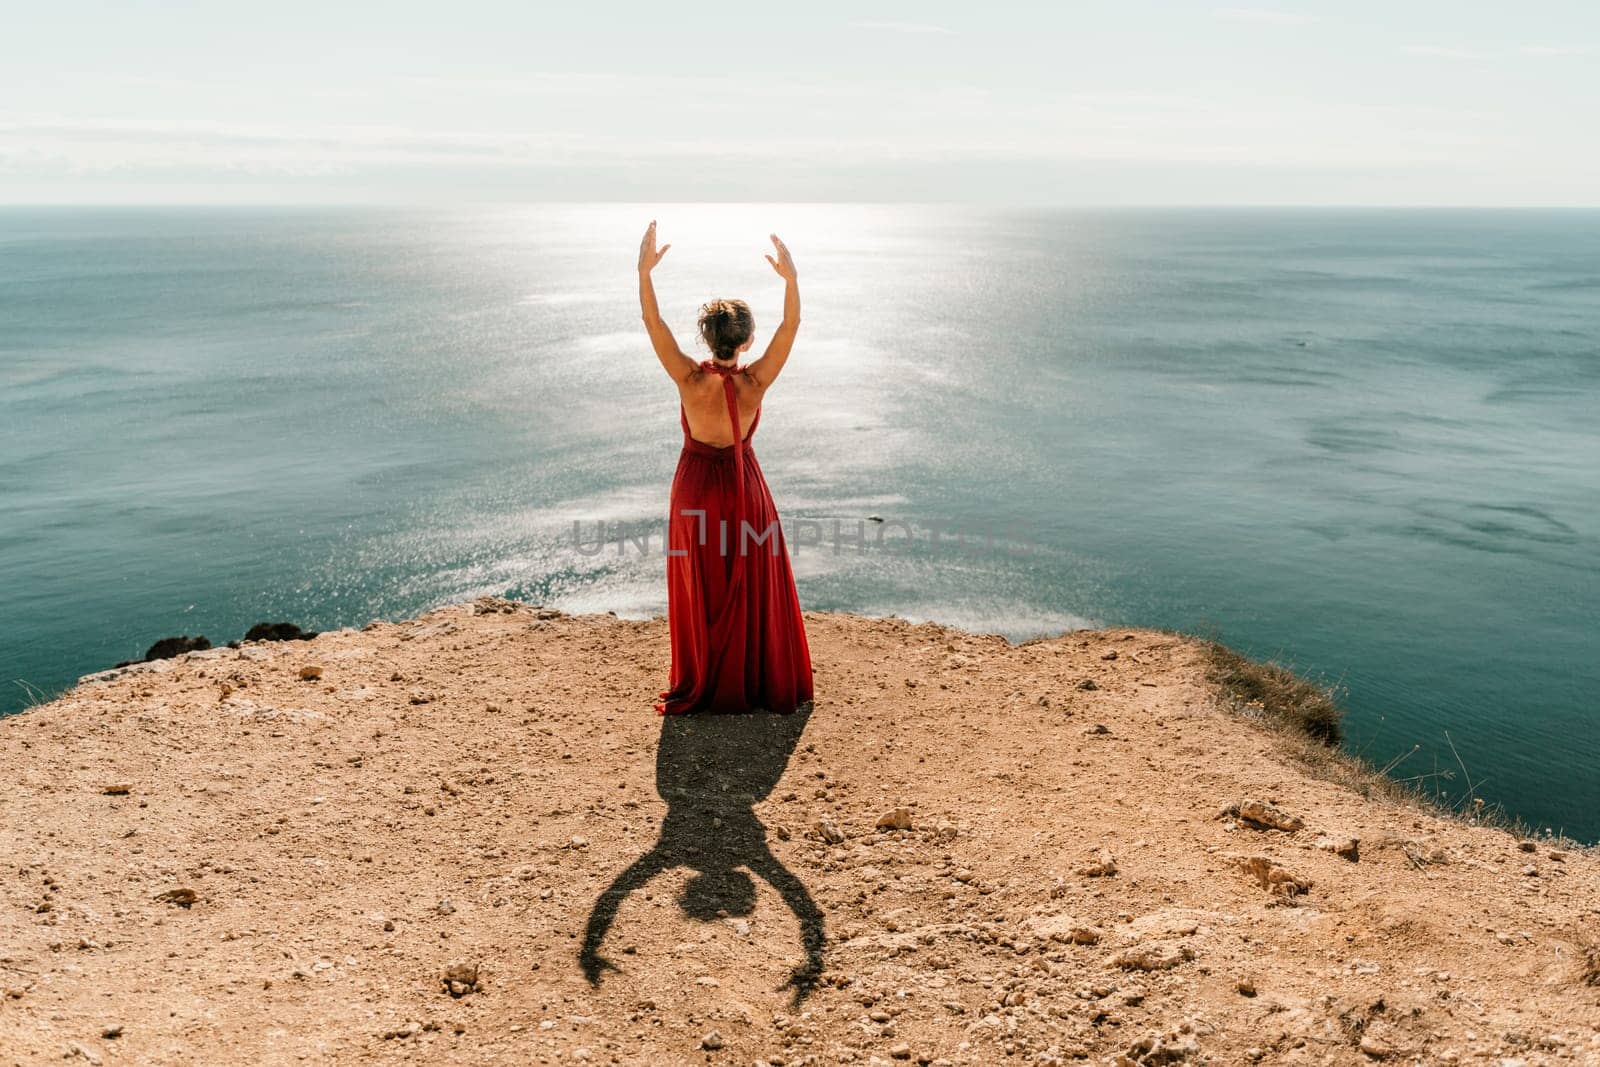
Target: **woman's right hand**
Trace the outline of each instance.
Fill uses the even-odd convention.
[[[771,254],[764,256],[779,275],[787,281],[797,281],[797,272],[792,256],[784,243],[774,234],[769,234],[770,238],[779,254],[776,260]]]

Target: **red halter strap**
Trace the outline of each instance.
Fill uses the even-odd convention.
[[[733,448],[737,502],[735,519],[738,526],[734,533],[736,539],[742,539],[744,490],[743,437],[741,433],[733,375],[744,371],[744,366],[725,367],[708,360],[701,363],[702,368],[721,375],[734,443]]]

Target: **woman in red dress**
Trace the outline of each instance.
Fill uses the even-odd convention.
[[[812,670],[796,589],[776,509],[751,444],[763,397],[785,365],[798,330],[800,309],[796,270],[788,248],[772,234],[777,257],[766,258],[786,284],[783,318],[762,356],[746,366],[736,361],[752,345],[754,322],[749,306],[741,300],[715,300],[703,306],[698,326],[714,358],[699,362],[682,352],[660,315],[650,274],[671,245],[656,248],[656,222],[650,224],[642,240],[638,264],[642,317],[659,360],[678,387],[684,441],[671,489],[667,568],[671,661],[668,687],[655,707],[659,713],[776,711],[789,712],[813,699]]]

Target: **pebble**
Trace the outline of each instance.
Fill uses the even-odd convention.
[[[1290,898],[1308,892],[1312,884],[1308,879],[1291,872],[1266,856],[1251,855],[1234,857],[1236,863],[1264,889],[1276,896]]]
[[[446,966],[441,975],[441,981],[445,991],[453,998],[457,998],[481,991],[481,978],[478,963],[467,961],[453,961]]]
[[[907,808],[897,807],[879,816],[876,822],[877,829],[907,830],[911,829],[913,824],[911,812]]]
[[[1127,947],[1114,955],[1111,961],[1113,965],[1124,970],[1159,971],[1171,969],[1186,961],[1194,959],[1195,953],[1188,945],[1153,941]]]
[[[1101,849],[1093,858],[1079,864],[1075,869],[1076,874],[1087,877],[1111,877],[1117,873],[1117,866],[1113,855],[1109,850]]]
[[[1333,853],[1354,862],[1359,860],[1359,842],[1357,838],[1349,836],[1335,836],[1325,835],[1320,837],[1313,843],[1315,848]]]
[[[1377,1059],[1385,1059],[1395,1055],[1398,1049],[1393,1029],[1381,1020],[1372,1020],[1363,1030],[1359,1044],[1360,1050],[1368,1056]]]
[[[718,1031],[712,1030],[701,1039],[700,1047],[707,1050],[712,1051],[718,1050],[724,1047],[724,1038]]]
[[[1238,802],[1236,814],[1238,818],[1257,827],[1262,827],[1291,832],[1304,828],[1304,821],[1300,817],[1292,814],[1272,803],[1248,798]]]
[[[198,898],[196,893],[193,889],[186,887],[177,887],[159,894],[155,899],[159,902],[167,903],[187,909],[197,902]]]

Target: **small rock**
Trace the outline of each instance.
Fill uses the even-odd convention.
[[[832,844],[842,843],[845,839],[845,835],[833,820],[824,816],[815,823],[814,830],[823,841]]]
[[[456,961],[447,965],[441,975],[441,981],[445,991],[453,998],[457,998],[481,991],[479,966],[475,963],[468,961]]]
[[[404,1040],[414,1036],[422,1031],[422,1025],[415,1021],[409,1021],[401,1026],[383,1032],[382,1039],[387,1040]]]
[[[1359,842],[1357,838],[1345,836],[1331,836],[1326,835],[1318,837],[1314,844],[1315,848],[1333,853],[1353,862],[1359,861]]]
[[[911,1055],[911,1049],[909,1044],[902,1042],[893,1046],[888,1050],[890,1055],[893,1059],[902,1060],[910,1059]]]
[[[167,903],[187,909],[197,902],[198,897],[193,889],[186,887],[176,887],[157,895],[155,899],[159,902]]]
[[[700,1047],[706,1050],[713,1051],[718,1050],[724,1047],[724,1038],[718,1031],[712,1030],[701,1039]]]
[[[303,681],[312,681],[321,679],[323,676],[323,667],[316,665],[306,665],[301,667],[298,673],[299,679]]]
[[[1112,853],[1105,849],[1101,849],[1093,858],[1082,863],[1075,868],[1075,873],[1087,877],[1107,877],[1114,876],[1117,872],[1117,866]]]
[[[94,1065],[102,1063],[100,1056],[78,1042],[69,1042],[66,1057],[79,1057]]]
[[[1235,856],[1235,862],[1263,888],[1276,896],[1288,899],[1307,892],[1312,885],[1310,881],[1285,869],[1266,856]]]
[[[131,784],[122,783],[103,785],[101,792],[105,795],[120,796],[129,794],[131,790]]]
[[[1236,985],[1236,991],[1241,995],[1247,997],[1254,997],[1257,992],[1255,984],[1250,978],[1241,978]]]
[[[1077,683],[1076,689],[1084,691],[1094,691],[1099,689],[1098,684],[1091,678],[1086,678]]]
[[[1124,970],[1155,971],[1169,970],[1195,957],[1194,951],[1186,944],[1156,941],[1152,941],[1126,947],[1112,957],[1111,964]]]
[[[1376,1059],[1386,1059],[1394,1056],[1400,1052],[1396,1030],[1381,1020],[1373,1020],[1364,1027],[1359,1043],[1360,1050],[1369,1057]]]
[[[1148,1035],[1133,1043],[1123,1060],[1139,1065],[1148,1065],[1152,1067],[1190,1062],[1198,1056],[1199,1048],[1193,1034],[1169,1034],[1164,1036]]]
[[[435,909],[439,914],[444,915],[454,914],[457,909],[450,900],[445,899],[438,902]]]
[[[109,1040],[116,1039],[122,1036],[124,1029],[123,1024],[112,1024],[103,1028],[101,1034],[102,1038]]]
[[[1088,945],[1097,944],[1101,938],[1101,932],[1091,925],[1066,915],[1030,918],[1027,925],[1033,935],[1043,940],[1069,944]]]
[[[908,830],[913,826],[911,813],[907,808],[897,807],[879,816],[876,822],[877,829]]]
[[[1303,828],[1304,823],[1302,819],[1268,802],[1249,799],[1239,801],[1237,814],[1240,819],[1256,826],[1292,832]]]

